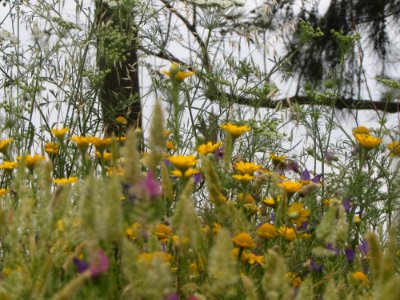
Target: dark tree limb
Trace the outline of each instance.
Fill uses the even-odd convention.
[[[126,118],[128,122],[127,126],[141,127],[141,111],[137,48],[137,32],[133,18],[133,11],[122,11],[118,8],[112,9],[101,0],[96,0],[96,23],[98,31],[97,42],[97,65],[99,72],[105,76],[100,88],[99,99],[101,105],[104,127],[107,135],[118,135],[122,133],[123,129],[115,120],[118,116],[122,116]],[[129,46],[122,49],[115,49],[123,51],[120,59],[110,62],[108,55],[113,43],[112,39],[102,36],[105,26],[111,26],[123,35],[127,36],[126,40]]]

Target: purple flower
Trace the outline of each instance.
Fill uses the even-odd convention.
[[[88,262],[85,261],[74,257],[73,261],[77,269],[77,273],[82,273],[88,270],[90,270],[91,276],[92,278],[96,278],[107,271],[109,267],[109,260],[105,253],[102,249],[98,249],[90,253]]]
[[[344,251],[346,257],[349,264],[350,264],[354,261],[355,255],[355,251],[353,249],[349,248],[345,248]]]
[[[78,273],[82,273],[86,271],[89,267],[89,265],[86,261],[79,259],[75,257],[73,258],[73,262],[75,265]]]
[[[351,202],[349,198],[347,198],[343,200],[342,204],[344,208],[346,213],[349,213],[351,208]]]
[[[132,192],[132,184],[122,183],[122,190],[123,194],[130,203],[134,203],[137,199],[137,195],[136,194]]]
[[[172,164],[168,159],[164,159],[164,164],[168,167],[172,166]]]
[[[321,174],[317,174],[315,177],[311,178],[311,176],[308,170],[306,168],[301,174],[300,179],[306,181],[312,181],[314,183],[319,183],[323,175]]]
[[[197,174],[196,172],[193,176],[195,184],[198,184],[203,181],[203,177],[201,173],[199,171]]]
[[[312,271],[316,272],[317,273],[321,272],[323,269],[323,264],[318,265],[312,258],[310,261],[310,265],[309,265]]]
[[[141,180],[140,183],[141,188],[147,192],[150,197],[155,197],[161,195],[161,186],[159,182],[155,180],[154,179],[153,173],[152,171],[148,171],[146,178]]]
[[[164,296],[164,300],[179,300],[179,296],[175,293],[169,295],[165,297]]]
[[[299,170],[300,166],[299,165],[296,161],[292,160],[287,160],[286,163],[286,167],[287,169],[292,171],[296,173],[297,173],[301,172]]]
[[[338,255],[339,253],[339,249],[334,247],[335,246],[331,243],[328,243],[326,246],[326,248],[334,253],[336,254],[334,255]]]
[[[360,244],[359,247],[359,249],[360,251],[363,256],[367,256],[369,248],[369,246],[367,240],[363,239]]]
[[[216,159],[220,159],[223,158],[224,154],[224,147],[222,147],[224,146],[220,147],[215,151],[215,155],[214,153]]]
[[[94,278],[99,277],[99,276],[107,271],[109,267],[109,260],[105,253],[102,249],[98,249],[96,250],[90,254],[89,259],[89,270],[90,268],[92,278]]]
[[[297,229],[302,230],[306,230],[309,224],[308,222],[302,222],[299,228]]]

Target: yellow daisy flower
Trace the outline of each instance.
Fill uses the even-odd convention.
[[[242,182],[248,182],[254,179],[254,176],[247,174],[242,175],[240,174],[236,174],[232,176],[232,178]]]
[[[55,143],[49,142],[45,145],[44,150],[49,156],[55,155],[58,155],[60,147]]]
[[[53,181],[56,185],[66,185],[74,183],[78,181],[78,177],[72,176],[68,178],[54,178]]]
[[[60,141],[62,141],[69,130],[69,128],[64,127],[66,128],[56,129],[58,128],[53,128],[51,129],[51,133]]]
[[[219,140],[218,142],[214,144],[210,141],[206,144],[203,144],[198,146],[197,150],[199,154],[203,154],[205,155],[210,153],[214,153],[221,145],[221,143]]]
[[[358,134],[363,134],[370,135],[370,132],[368,128],[364,126],[359,126],[355,128],[354,128],[352,132],[355,137]]]
[[[237,247],[245,249],[254,247],[254,242],[252,238],[249,233],[245,232],[241,232],[234,237],[233,242]]]
[[[262,168],[263,167],[252,162],[246,162],[240,161],[236,163],[235,163],[233,167],[235,168],[235,170],[242,174],[246,174],[253,175],[254,173]]]
[[[287,180],[289,181],[284,181],[278,184],[279,188],[280,187],[288,193],[294,193],[299,190],[302,186],[302,183],[294,181],[293,181]]]
[[[230,133],[233,139],[237,138],[242,135],[242,134],[251,130],[251,128],[250,127],[246,125],[240,126],[235,125],[229,122],[230,123],[228,123],[221,125],[219,127],[225,131]]]
[[[396,156],[400,156],[400,141],[395,141],[391,143],[387,145],[387,146],[389,150],[391,155]]]
[[[119,116],[115,118],[115,122],[120,125],[125,126],[128,124],[128,120],[123,116]]]
[[[273,164],[277,165],[278,164],[284,163],[286,158],[286,155],[282,154],[284,155],[276,155],[275,153],[271,153],[270,156],[271,161],[272,159]]]
[[[92,137],[90,136],[84,137],[86,136],[75,136],[77,135],[70,137],[70,140],[76,143],[79,149],[83,152],[85,152],[89,146],[89,145],[92,141]]]
[[[278,235],[278,231],[276,227],[271,224],[267,223],[263,223],[257,230],[257,235],[267,239],[271,239]]]
[[[310,210],[304,208],[304,204],[303,203],[295,202],[291,204],[291,205],[288,209],[288,215],[291,221],[298,226],[300,226],[303,222],[307,221],[308,218],[310,214]]]
[[[0,152],[2,153],[6,153],[10,144],[13,140],[14,139],[10,138],[8,139],[0,140]]]
[[[179,83],[183,81],[186,78],[190,77],[194,75],[194,72],[188,71],[182,71],[178,64],[174,63],[171,66],[169,71],[163,71],[163,74],[169,77],[173,81],[175,81]]]
[[[280,226],[282,227],[279,227],[278,232],[281,236],[285,238],[286,240],[291,241],[295,240],[297,237],[296,238],[296,233],[294,229],[289,227],[284,226]]]
[[[369,282],[369,280],[366,274],[360,271],[352,273],[352,275],[353,279],[354,279],[359,282],[361,282],[365,284],[368,284]]]
[[[8,193],[8,190],[4,188],[0,188],[0,197],[3,196]]]
[[[23,157],[19,156],[17,156],[17,160],[22,161],[23,161],[28,169],[32,170],[40,161],[44,161],[45,159],[46,158],[42,155],[36,154],[34,155],[27,155]]]
[[[167,225],[161,224],[156,225],[155,234],[160,241],[164,243],[166,243],[169,237],[172,236],[172,231]]]
[[[167,159],[177,168],[181,170],[185,170],[197,164],[197,159],[195,156],[191,155],[186,156],[184,155],[178,155],[174,156],[169,156]]]
[[[355,137],[359,143],[361,147],[367,150],[371,150],[379,146],[382,141],[382,139],[366,134],[356,134]]]

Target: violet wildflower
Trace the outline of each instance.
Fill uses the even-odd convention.
[[[368,243],[366,239],[363,239],[360,244],[359,247],[360,253],[361,251],[362,256],[367,256],[369,248],[369,247]]]
[[[75,257],[73,258],[73,262],[75,265],[78,273],[82,273],[86,271],[89,267],[89,264],[85,261]]]
[[[147,192],[150,197],[155,197],[161,195],[161,185],[158,181],[154,180],[153,172],[152,171],[148,171],[146,178],[141,180],[140,183],[141,188],[145,191]]]
[[[323,264],[318,265],[313,259],[311,259],[309,265],[312,271],[316,273],[318,273],[322,272],[323,268]]]
[[[340,254],[339,253],[339,249],[338,248],[334,248],[336,247],[331,243],[328,243],[326,246],[326,248],[332,252],[336,255]]]
[[[223,146],[219,148],[215,151],[215,153],[214,154],[216,159],[222,159],[224,155],[224,148]]]
[[[349,248],[345,248],[344,251],[346,258],[349,264],[350,264],[354,261],[355,255],[355,251],[353,249]]]
[[[175,293],[169,295],[165,297],[164,296],[164,300],[179,300],[179,296]]]
[[[90,271],[91,275],[92,278],[96,278],[98,277],[107,271],[109,267],[109,260],[105,253],[102,249],[98,249],[90,253],[88,261],[86,261],[76,258],[72,259],[77,269],[78,274],[79,273],[83,273],[88,270]]]
[[[203,181],[203,177],[201,173],[199,172],[197,173],[196,173],[193,175],[194,183],[197,184],[201,183]]]
[[[351,208],[351,202],[349,198],[347,198],[343,200],[342,204],[344,208],[346,213],[349,213]]]
[[[319,183],[323,175],[321,174],[317,174],[315,177],[311,178],[311,176],[308,170],[306,169],[301,173],[300,180],[305,181],[312,181],[314,183]]]

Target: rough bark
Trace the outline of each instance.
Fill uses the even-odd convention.
[[[127,127],[133,126],[137,127],[141,127],[141,111],[137,48],[137,32],[133,18],[133,11],[121,11],[120,8],[111,8],[101,0],[96,0],[96,7],[97,43],[97,66],[99,73],[105,74],[99,92],[99,100],[101,105],[103,122],[106,135],[120,135],[124,129],[114,120],[119,116],[124,116],[128,122]],[[111,24],[115,28],[122,34],[127,36],[128,47],[121,49],[122,58],[111,62],[107,53],[110,49],[113,41],[104,37],[101,32]]]

